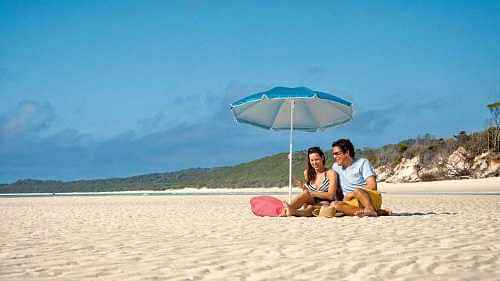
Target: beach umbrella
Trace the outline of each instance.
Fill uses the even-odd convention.
[[[266,129],[277,130],[290,130],[289,153],[289,202],[291,202],[292,190],[292,161],[293,131],[296,130],[312,132],[325,129],[345,123],[351,120],[353,111],[351,102],[330,94],[309,89],[305,87],[288,88],[286,87],[276,87],[269,90],[251,95],[243,98],[235,102],[230,105],[231,111],[238,122],[249,124]]]

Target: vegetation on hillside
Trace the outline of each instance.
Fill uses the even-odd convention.
[[[90,180],[83,180],[67,182],[57,181],[45,181],[28,179],[9,184],[0,185],[0,193],[18,193],[37,192],[50,193],[73,192],[131,191],[138,190],[162,190],[188,187],[229,188],[264,187],[284,186],[288,185],[288,153],[281,153],[253,161],[229,167],[221,167],[208,169],[204,168],[189,169],[174,172],[150,174],[123,178],[117,178]],[[460,146],[464,147],[472,157],[493,149],[490,139],[492,134],[496,134],[495,127],[482,132],[470,134],[462,132],[449,139],[437,138],[430,135],[426,135],[377,148],[366,148],[357,150],[357,154],[362,157],[368,158],[375,167],[383,165],[394,167],[404,158],[412,158],[418,155],[421,162],[422,168],[436,162],[439,157],[446,157]],[[305,151],[294,152],[293,165],[293,175],[302,179],[305,162]],[[331,151],[327,150],[327,166],[331,166],[332,162]]]
[[[490,151],[496,152],[498,146],[495,146],[493,142],[489,141],[496,132],[495,128],[491,128],[485,131],[468,134],[464,131],[460,132],[452,138],[446,139],[440,138],[436,138],[429,134],[424,135],[413,139],[404,140],[396,144],[386,145],[377,149],[366,148],[358,152],[364,157],[368,159],[376,167],[385,165],[393,169],[403,158],[410,159],[419,156],[420,167],[428,167],[446,158],[460,147],[463,147],[468,153],[468,157],[473,158],[485,152]]]

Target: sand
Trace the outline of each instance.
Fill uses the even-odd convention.
[[[405,193],[425,192],[442,193],[500,193],[500,177],[491,177],[493,178],[475,179],[453,180],[438,181],[396,184],[397,183],[379,183],[379,190],[383,192],[398,193],[398,194]]]
[[[408,194],[392,193],[386,190],[384,197],[384,206],[394,209],[396,216],[375,218],[259,218],[250,213],[248,202],[252,195],[220,195],[96,196],[0,198],[0,280],[427,280],[500,280],[500,196],[488,194]],[[440,188],[446,191],[461,191],[452,183],[441,182]],[[488,191],[500,192],[500,184]],[[473,182],[480,186],[487,181]],[[416,189],[420,190],[423,184],[416,184]],[[462,180],[465,191],[468,183]],[[401,185],[408,192],[412,189]],[[285,194],[277,196],[285,199]]]

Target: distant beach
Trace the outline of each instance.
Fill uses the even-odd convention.
[[[379,189],[382,193],[403,194],[411,193],[412,194],[464,194],[479,195],[483,194],[500,195],[500,177],[490,177],[492,178],[453,180],[436,181],[428,182],[402,183],[389,183],[383,182],[379,183]],[[283,187],[257,188],[189,188],[173,189],[161,191],[146,190],[136,191],[95,192],[79,192],[57,193],[8,193],[0,194],[0,198],[13,197],[36,197],[59,196],[151,196],[174,195],[256,195],[260,194],[277,195],[288,194],[288,186]],[[300,193],[299,189],[294,187],[292,190],[294,194]]]
[[[248,200],[263,189],[215,190],[177,190],[166,196],[142,196],[128,193],[112,196],[79,196],[11,197],[0,198],[0,213],[2,220],[0,227],[0,280],[334,280],[498,280],[500,273],[500,196],[494,195],[500,193],[500,177],[487,179],[403,184],[381,184],[380,189],[384,192],[384,206],[394,210],[396,216],[375,218],[342,217],[329,219],[319,218],[259,218],[251,213]],[[286,199],[287,188],[265,189],[281,199]]]

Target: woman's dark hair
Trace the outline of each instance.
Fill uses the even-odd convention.
[[[307,160],[306,167],[306,171],[307,177],[306,181],[309,183],[315,180],[316,178],[316,172],[314,168],[312,166],[310,162],[310,157],[308,156],[316,152],[323,160],[323,164],[324,166],[326,162],[326,158],[325,155],[322,150],[318,147],[310,147],[307,151],[307,155],[306,162]]]
[[[332,148],[337,147],[344,153],[346,153],[348,151],[350,156],[353,158],[355,157],[355,152],[354,147],[350,140],[348,139],[340,139],[334,142],[333,141]]]

